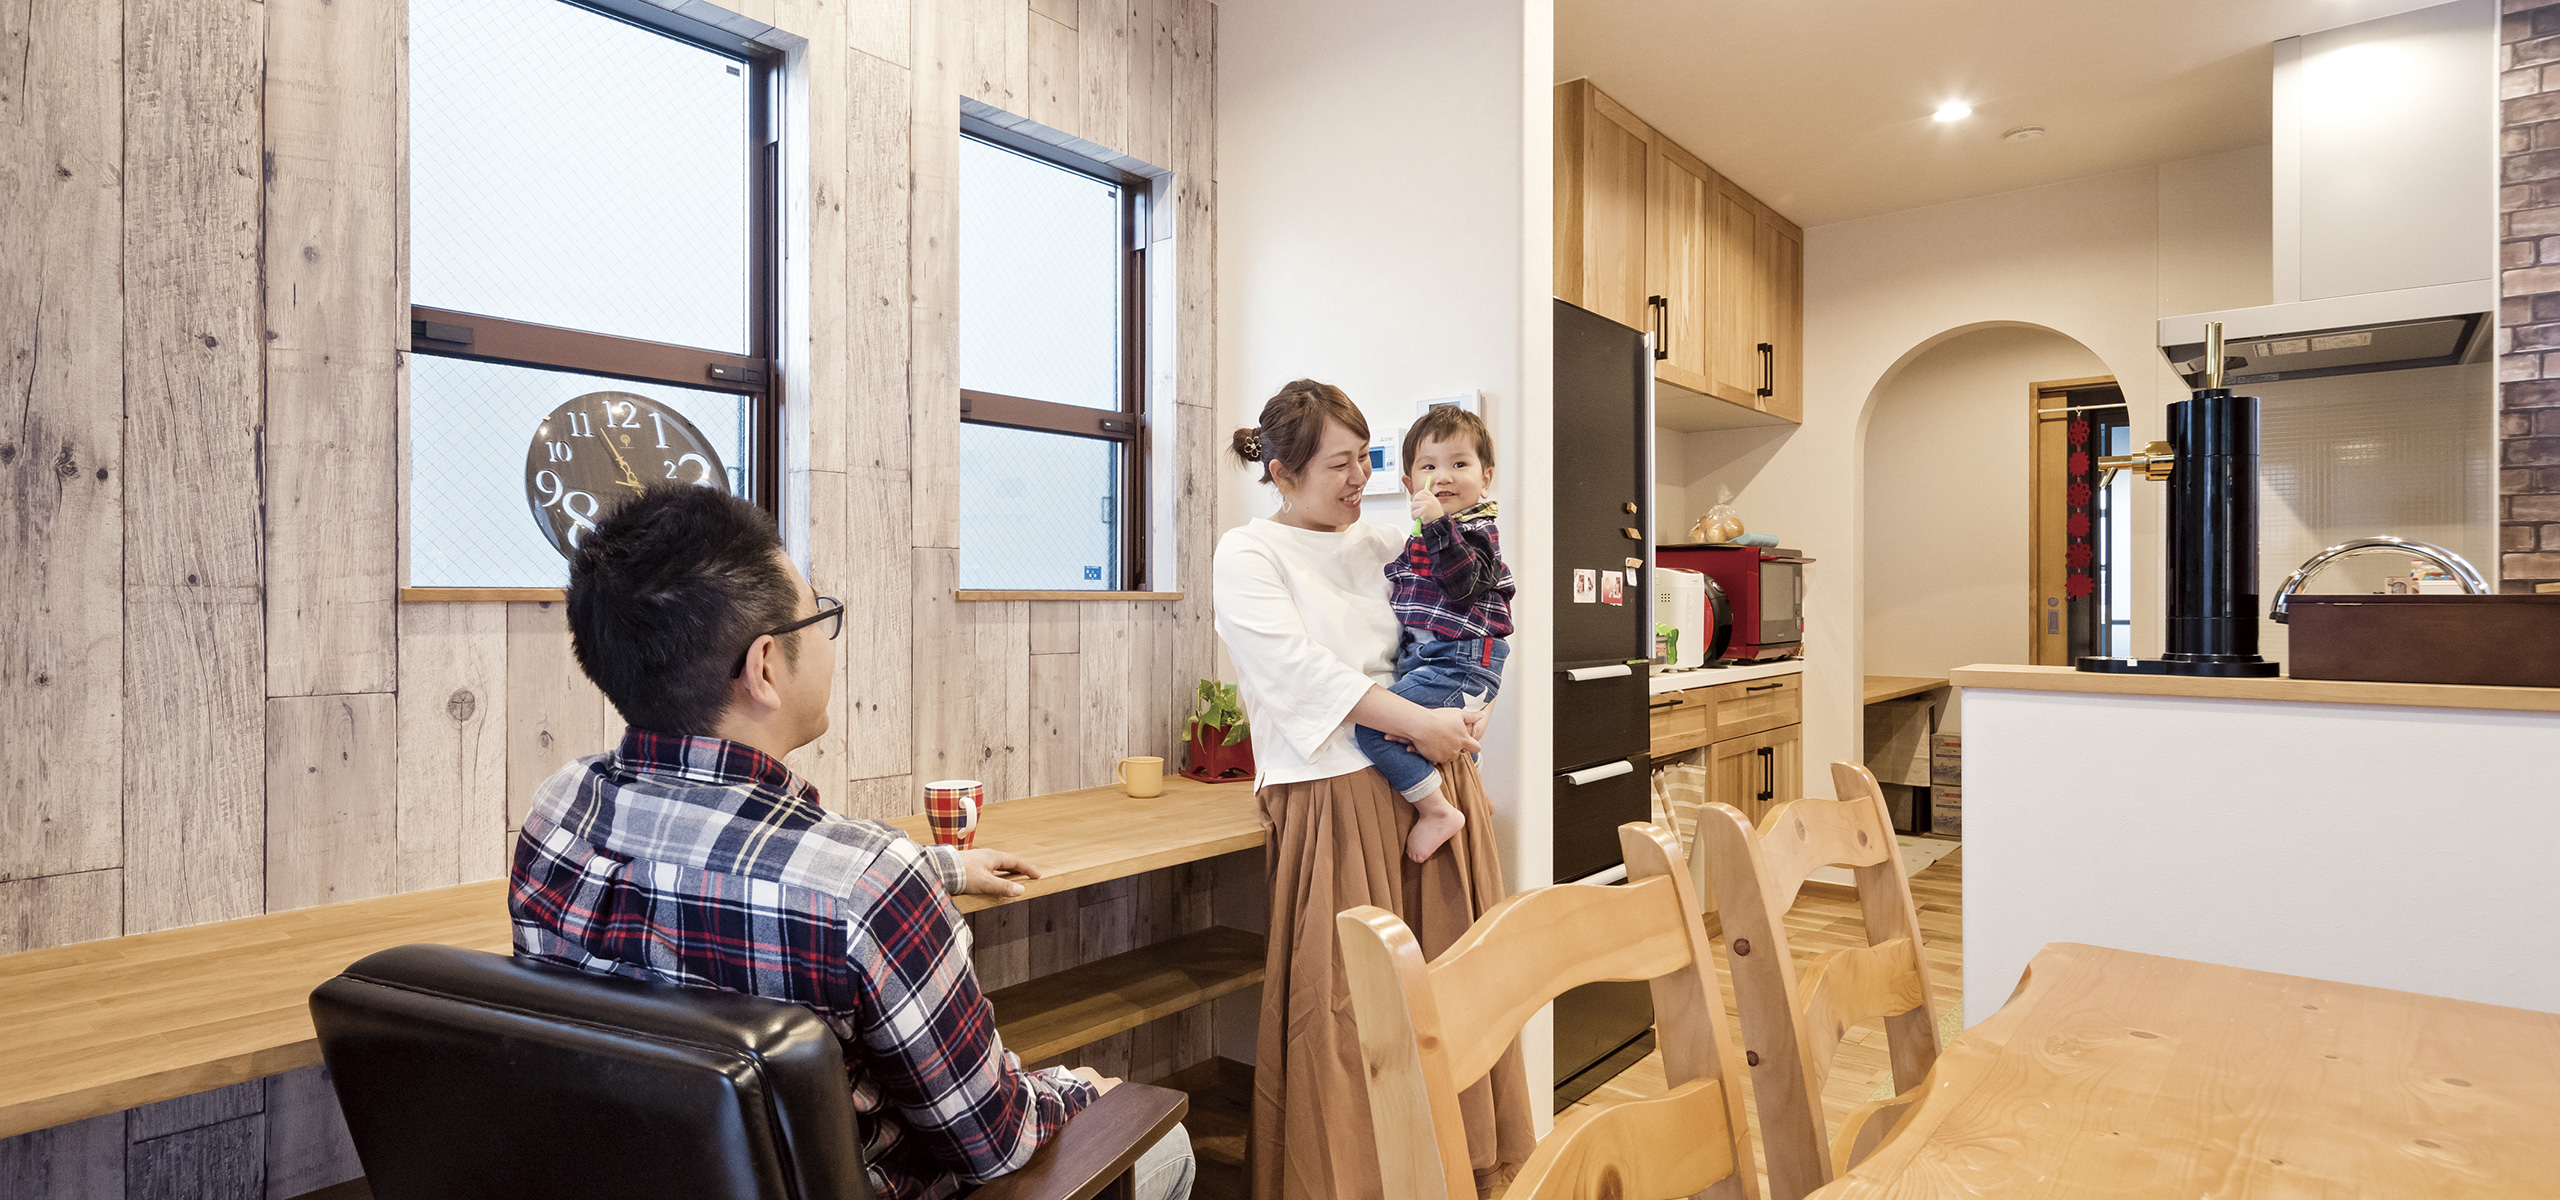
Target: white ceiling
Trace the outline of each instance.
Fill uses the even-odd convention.
[[[1665,134],[1801,225],[1823,224],[2244,147],[2268,141],[2271,49],[2274,40],[2429,6],[2420,0],[1556,0],[1556,79],[1587,78]],[[1930,113],[1949,99],[1971,103],[1971,118],[1939,124]],[[2042,124],[2048,133],[2034,142],[2005,142],[2004,130]]]

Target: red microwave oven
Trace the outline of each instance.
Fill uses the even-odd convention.
[[[1812,562],[1795,551],[1724,544],[1688,544],[1657,547],[1656,565],[1699,571],[1712,579],[1727,599],[1732,615],[1731,637],[1723,653],[1724,661],[1759,661],[1795,658],[1801,654],[1804,623],[1803,565]]]

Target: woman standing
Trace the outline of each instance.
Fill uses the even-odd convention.
[[[1340,389],[1301,379],[1268,401],[1256,427],[1236,431],[1232,448],[1282,494],[1281,513],[1228,531],[1215,551],[1214,610],[1254,730],[1259,814],[1269,834],[1270,934],[1257,1055],[1252,1159],[1254,1200],[1373,1200],[1382,1192],[1358,1042],[1336,939],[1335,914],[1365,903],[1394,912],[1415,929],[1425,955],[1439,955],[1504,894],[1484,790],[1472,759],[1476,714],[1421,707],[1388,692],[1399,635],[1384,569],[1405,544],[1400,531],[1358,520],[1369,473],[1367,422]],[[1445,788],[1467,823],[1443,851],[1416,865],[1404,853],[1415,810],[1373,769],[1352,739],[1355,724],[1378,729],[1441,764]],[[1510,1175],[1533,1150],[1534,1136],[1520,1052],[1516,1043],[1489,1075],[1461,1097],[1479,1185]]]

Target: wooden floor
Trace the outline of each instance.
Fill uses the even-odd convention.
[[[1912,891],[1943,1023],[1959,1020],[1945,1015],[1962,1011],[1962,850],[1957,851],[1911,878]],[[1824,1106],[1832,1129],[1858,1104],[1892,1094],[1890,1061],[1881,1021],[1854,1027],[1843,1040],[1824,1091]],[[1787,936],[1799,969],[1821,952],[1866,945],[1864,926],[1854,894],[1843,888],[1810,885],[1786,916]],[[1577,1104],[1575,1110],[1662,1094],[1667,1088],[1659,1054],[1645,1058]],[[1714,942],[1718,978],[1726,1000],[1729,1033],[1738,1037],[1739,1024],[1724,942]],[[1756,1157],[1761,1152],[1756,1104],[1749,1106],[1752,1128],[1749,1141]]]

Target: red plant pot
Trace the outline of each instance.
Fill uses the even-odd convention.
[[[1226,727],[1211,727],[1203,725],[1194,730],[1189,739],[1188,767],[1180,773],[1187,777],[1206,782],[1221,782],[1254,778],[1256,771],[1250,736],[1231,746],[1222,744],[1228,732]]]

